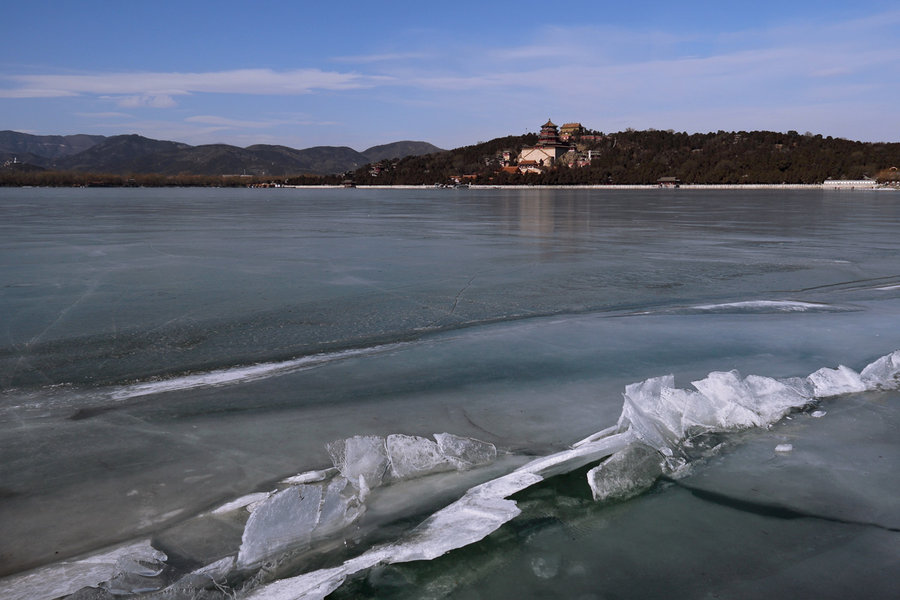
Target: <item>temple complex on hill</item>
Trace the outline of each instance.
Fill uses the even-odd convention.
[[[572,149],[571,144],[562,140],[557,126],[550,119],[542,126],[537,144],[533,146],[523,147],[517,158],[518,167],[521,172],[540,172],[544,169],[552,166],[566,153]],[[576,125],[580,128],[579,124],[567,124],[566,127]],[[572,136],[569,130],[567,139]]]

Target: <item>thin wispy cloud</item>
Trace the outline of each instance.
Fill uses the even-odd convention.
[[[133,115],[127,113],[117,112],[106,111],[102,112],[76,112],[75,115],[80,117],[112,119],[127,118],[133,118]]]
[[[31,74],[7,76],[6,80],[13,83],[13,88],[0,88],[0,97],[15,98],[72,96],[86,94],[102,96],[122,96],[124,102],[134,105],[155,101],[165,103],[174,96],[204,93],[265,95],[288,95],[307,94],[319,90],[345,90],[369,87],[384,79],[383,77],[312,69],[299,69],[287,71],[276,71],[269,69],[242,69],[226,71],[193,73],[165,72],[130,72],[79,74]]]
[[[173,97],[168,94],[141,94],[137,95],[110,98],[122,107],[129,108],[149,107],[154,108],[170,108],[176,106],[177,104]]]
[[[435,58],[435,54],[426,52],[405,52],[401,53],[387,53],[347,56],[339,56],[331,58],[332,62],[363,64],[416,60],[423,60]]]

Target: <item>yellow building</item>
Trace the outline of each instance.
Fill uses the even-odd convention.
[[[580,123],[566,123],[561,127],[559,136],[562,141],[567,141],[572,138],[583,135],[584,129]]]

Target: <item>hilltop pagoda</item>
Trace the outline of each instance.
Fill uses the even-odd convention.
[[[549,146],[560,145],[561,141],[560,140],[558,128],[549,118],[546,124],[542,125],[538,141],[537,146]]]

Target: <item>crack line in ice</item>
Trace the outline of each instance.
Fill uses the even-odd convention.
[[[892,532],[900,532],[900,528],[892,527],[874,522],[860,521],[840,518],[797,510],[784,505],[747,500],[685,484],[678,480],[661,474],[659,479],[686,490],[698,499],[744,512],[779,519],[790,519],[807,518],[821,520],[835,523],[876,528]]]

